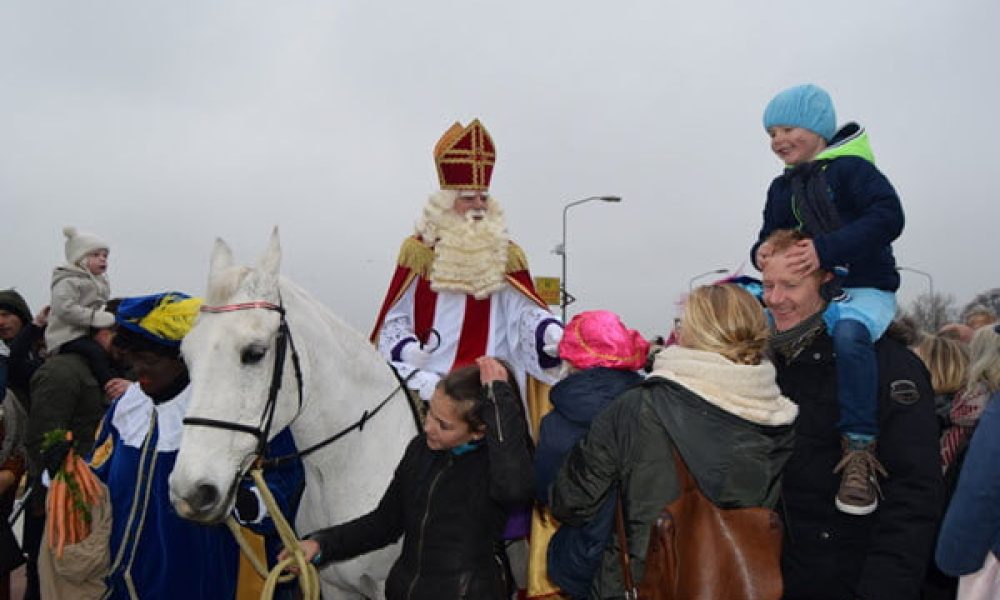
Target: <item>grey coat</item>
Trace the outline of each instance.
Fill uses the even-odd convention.
[[[102,309],[110,298],[110,283],[105,275],[95,276],[85,269],[78,266],[66,266],[54,268],[51,286],[51,311],[45,333],[45,341],[50,352],[54,352],[66,342],[88,335],[90,328],[94,327],[105,328],[114,324],[114,316]]]

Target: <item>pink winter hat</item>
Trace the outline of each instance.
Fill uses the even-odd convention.
[[[584,311],[573,317],[565,328],[564,334],[559,344],[559,356],[580,370],[596,367],[605,367],[624,370],[638,370],[645,364],[649,350],[649,344],[639,332],[627,328],[616,314],[606,310]]]

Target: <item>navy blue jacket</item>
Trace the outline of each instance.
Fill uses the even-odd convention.
[[[842,227],[834,231],[813,237],[821,268],[830,270],[835,266],[847,265],[849,273],[842,283],[842,287],[866,287],[895,292],[898,288],[900,280],[890,244],[902,233],[905,219],[899,198],[889,181],[874,164],[866,131],[851,122],[836,134],[829,147],[815,158],[826,162],[824,173]],[[788,170],[771,182],[763,215],[763,224],[750,256],[756,265],[756,249],[774,230],[799,228],[801,224],[795,214]]]
[[[534,465],[536,497],[548,505],[548,491],[566,457],[577,441],[587,433],[592,420],[620,394],[643,379],[638,373],[607,368],[594,368],[573,373],[550,389],[550,400],[555,408],[541,420],[539,442],[535,452]],[[605,546],[610,536],[614,522],[614,509],[617,493],[610,493],[608,498],[587,525],[578,528],[563,524],[550,541],[547,557],[547,566],[549,579],[573,598],[585,598],[595,573],[601,564]]]
[[[949,506],[939,535],[936,553],[936,561],[941,571],[954,576],[965,575],[979,570],[983,566],[988,550],[1000,557],[1000,448],[1000,392],[995,392],[991,397],[972,438],[960,475],[957,488]]]

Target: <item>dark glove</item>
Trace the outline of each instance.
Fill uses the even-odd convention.
[[[235,515],[238,521],[245,523],[253,523],[259,518],[260,508],[260,504],[257,495],[250,489],[242,486],[237,489],[235,505]]]
[[[47,470],[50,477],[54,477],[64,466],[66,457],[72,447],[72,443],[66,440],[62,440],[54,443],[41,452],[41,460],[43,468]]]

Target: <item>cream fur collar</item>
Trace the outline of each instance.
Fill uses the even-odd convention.
[[[776,372],[772,364],[766,360],[759,365],[743,365],[734,363],[719,354],[684,348],[675,345],[666,348],[656,356],[651,375],[658,376],[674,381],[694,392],[708,402],[734,415],[757,424],[772,426],[789,424],[797,417],[798,406],[781,394],[775,380]]]

